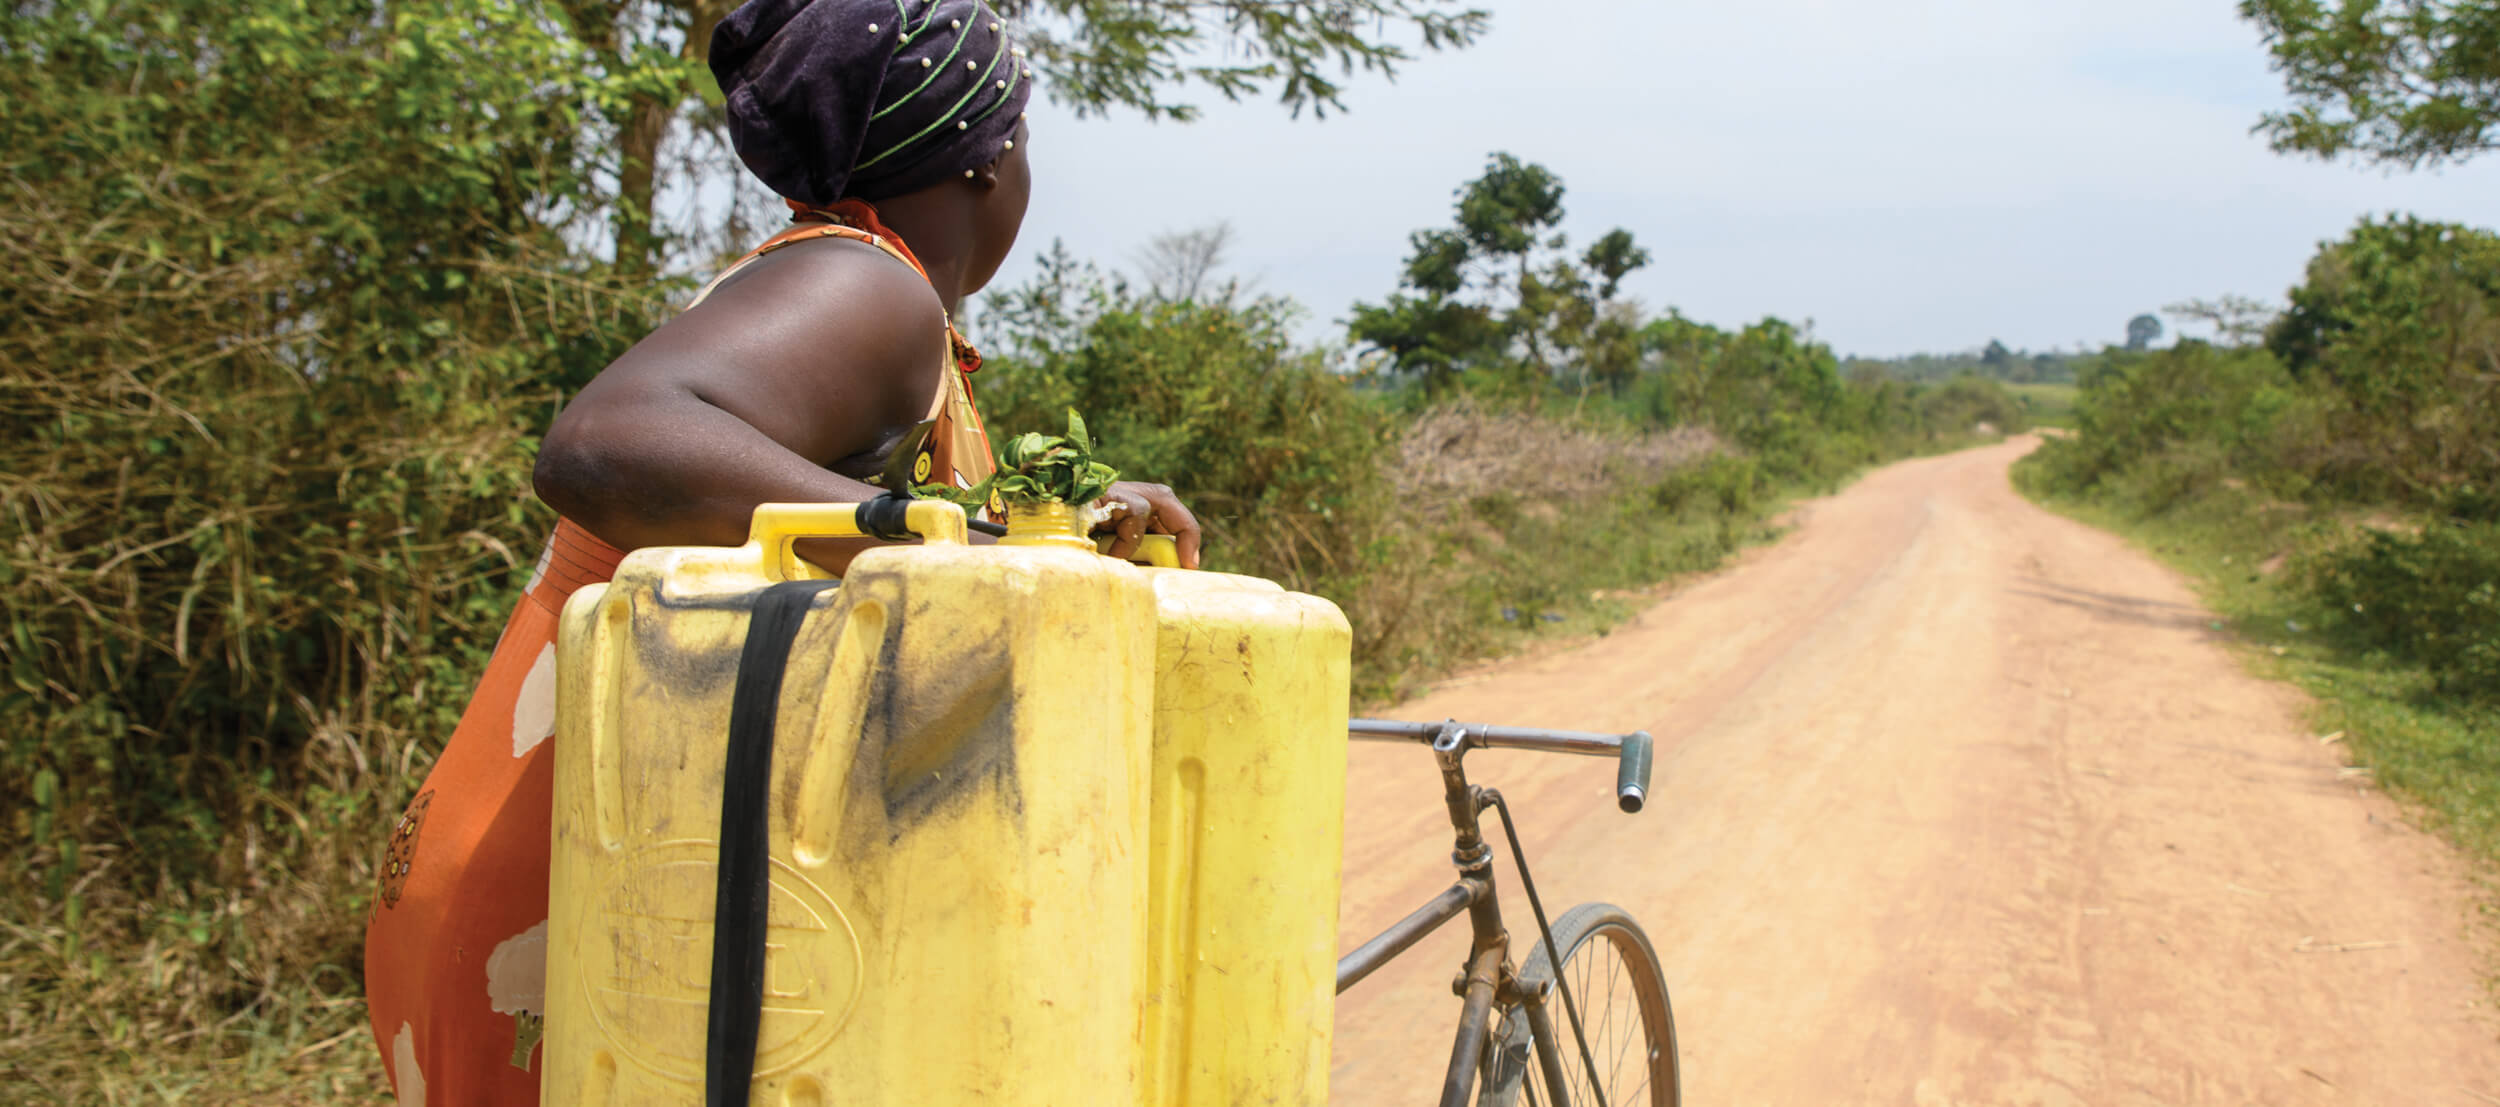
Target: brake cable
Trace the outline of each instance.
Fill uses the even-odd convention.
[[[1497,789],[1479,788],[1479,809],[1488,804],[1499,813],[1514,863],[1538,926],[1540,936],[1554,969],[1554,983],[1561,994],[1580,1054],[1590,1076],[1590,1093],[1596,1098],[1598,1107],[1607,1107],[1601,1082],[1563,966],[1563,956],[1555,946],[1549,924],[1530,875],[1510,811]]]

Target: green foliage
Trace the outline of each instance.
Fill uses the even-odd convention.
[[[2305,283],[2290,293],[2291,306],[2268,333],[2267,344],[2295,376],[2322,384],[2335,398],[2330,426],[2337,445],[2318,475],[2364,494],[2429,501],[2456,484],[2500,485],[2500,390],[2500,237],[2500,233],[2400,217],[2362,222],[2345,239],[2325,245],[2308,266]]]
[[[2500,704],[2500,525],[2442,520],[2413,533],[2372,529],[2355,542],[2315,552],[2300,565],[2303,586],[2321,602],[2330,627],[2344,630],[2364,648],[2379,650],[2431,672],[2442,693]]]
[[[2290,112],[2267,113],[2258,128],[2278,150],[2330,158],[2350,154],[2372,162],[2411,168],[2464,160],[2500,146],[2500,3],[2493,0],[2240,0],[2239,14],[2257,25],[2296,105]]]
[[[2080,495],[2132,468],[2147,476],[2111,485],[2119,495],[2152,494],[2155,503],[2222,479],[2253,481],[2279,495],[2436,508],[2464,489],[2500,487],[2500,380],[2489,367],[2500,363],[2500,235],[2458,226],[2398,218],[2362,221],[2347,238],[2323,245],[2261,346],[2214,346],[2192,339],[2152,353],[2112,350],[2086,367],[2076,420],[2079,436],[2044,450],[2041,463],[2053,488]],[[2249,313],[2227,302],[2218,308],[2243,319]]]
[[[1489,157],[1484,174],[1456,189],[1455,226],[1414,231],[1399,291],[1379,305],[1355,304],[1349,336],[1387,355],[1395,371],[1422,384],[1427,397],[1445,397],[1473,374],[1476,390],[1499,386],[1517,396],[1536,397],[1552,382],[1569,380],[1584,394],[1597,384],[1619,393],[1637,369],[1636,323],[1612,302],[1623,278],[1652,260],[1626,229],[1611,230],[1577,258],[1567,252],[1568,238],[1556,230],[1564,215],[1564,185],[1549,169],[1498,151]]]
[[[2192,339],[2148,354],[2113,350],[2087,370],[2075,407],[2076,435],[2051,442],[2041,450],[2039,463],[2050,488],[2077,495],[2128,473],[2137,479],[2120,483],[2156,510],[2198,489],[2240,473],[2277,475],[2278,483],[2296,485],[2306,478],[2280,470],[2278,460],[2289,450],[2317,448],[2314,438],[2294,440],[2295,431],[2315,425],[2315,407],[2276,360],[2263,350],[2219,348]]]
[[[1053,97],[1087,115],[1128,107],[1156,119],[1187,121],[1198,117],[1198,106],[1166,98],[1170,92],[1195,84],[1204,85],[1233,102],[1274,89],[1279,103],[1298,116],[1306,107],[1319,116],[1345,108],[1339,78],[1365,71],[1391,76],[1413,56],[1395,40],[1410,33],[1427,50],[1461,49],[1473,44],[1489,27],[1489,13],[1445,0],[1291,0],[1216,0],[1210,3],[1135,3],[1124,0],[998,0],[994,7],[1031,28],[1030,53]]]
[[[1616,294],[1623,276],[1650,264],[1652,257],[1648,250],[1637,245],[1629,231],[1617,227],[1601,236],[1582,257],[1582,264],[1600,280],[1597,298],[1610,301]]]
[[[1084,505],[1095,503],[1118,479],[1118,470],[1094,460],[1094,447],[1081,416],[1072,408],[1067,411],[1067,430],[1063,437],[1030,432],[1015,436],[1000,450],[995,473],[969,490],[943,484],[922,485],[913,490],[917,496],[949,500],[971,508],[989,503],[994,495],[1007,505],[1049,503]]]
[[[1376,462],[1390,427],[1384,413],[1331,372],[1319,355],[1292,347],[1290,305],[1274,298],[1204,304],[1142,296],[1053,245],[1032,282],[993,296],[978,323],[992,355],[976,381],[989,425],[1004,428],[1044,424],[1071,407],[1086,411],[1103,459],[1124,471],[1175,484],[1209,532],[1208,557],[1216,564],[1308,574],[1345,570],[1368,555],[1344,536],[1339,524],[1377,502],[1382,488]]]
[[[2500,236],[2403,218],[2364,221],[2346,238],[2323,246],[2262,345],[2212,346],[2194,339],[2154,353],[2109,350],[2084,372],[2074,436],[2049,442],[2016,470],[2018,485],[2095,519],[2147,536],[2206,578],[2248,639],[2264,646],[2325,702],[2334,727],[2347,728],[2384,783],[2423,801],[2484,856],[2500,856],[2500,762],[2487,739],[2500,690],[2500,504],[2494,501],[2495,364],[2500,364]],[[2259,305],[2229,298],[2202,314],[2227,335],[2248,335]]]
[[[131,1093],[158,1073],[329,1039],[354,1014],[356,946],[373,849],[458,712],[549,524],[526,486],[535,435],[561,398],[648,328],[667,288],[629,280],[567,247],[565,220],[603,195],[580,112],[635,77],[602,71],[535,10],[512,4],[179,1],[16,5],[0,37],[0,255],[0,604],[9,614],[0,645],[0,827],[14,871],[0,881],[9,1080],[69,1095],[110,1073]]]
[[[1852,379],[1872,374],[1909,382],[1935,383],[1972,375],[2014,384],[2074,382],[2079,364],[2089,359],[2079,355],[2047,351],[2008,351],[1989,361],[1986,349],[1943,353],[1926,353],[1887,358],[1853,356],[1844,360],[1841,372]]]
[[[2126,349],[2141,353],[2162,337],[2164,329],[2159,319],[2148,313],[2133,317],[2127,325]]]
[[[370,1090],[357,952],[377,845],[452,728],[552,520],[527,487],[537,435],[566,396],[653,326],[688,282],[664,269],[682,229],[652,211],[664,141],[716,131],[700,54],[731,0],[60,0],[21,0],[0,28],[0,567],[0,842],[11,861],[0,881],[0,1073],[62,1101],[333,1102]],[[1035,62],[1079,102],[1188,114],[1159,91],[1195,78],[1232,92],[1273,88],[1288,107],[1339,108],[1333,72],[1389,70],[1408,59],[1392,40],[1462,48],[1483,30],[1482,14],[1426,0],[1328,6],[1227,4],[1140,15],[1136,5],[1048,0],[1022,6],[1051,32]],[[1238,470],[1239,488],[1320,504],[1337,491],[1333,457],[1288,440],[1285,423],[1360,406],[1288,373],[1259,383],[1274,406],[1266,459]],[[1217,42],[1259,49],[1251,61],[1202,71],[1175,62]],[[1198,427],[1222,424],[1232,398],[1199,394]],[[1246,324],[1204,338],[1210,350],[1257,330]],[[1297,360],[1279,345],[1243,365]]]

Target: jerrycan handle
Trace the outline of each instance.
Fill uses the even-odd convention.
[[[1177,569],[1181,567],[1177,552],[1177,544],[1175,536],[1162,534],[1143,535],[1138,547],[1127,558],[1131,563],[1153,567]],[[1096,538],[1096,549],[1107,556],[1115,536],[1103,535]]]
[[[795,555],[793,543],[800,538],[882,537],[883,525],[873,529],[860,516],[875,509],[890,510],[893,504],[867,503],[780,503],[759,505],[753,512],[749,541],[744,549],[760,566],[765,575],[780,580],[822,579],[829,575]],[[967,521],[961,506],[938,500],[913,500],[903,504],[902,528],[929,543],[961,545],[967,543]]]

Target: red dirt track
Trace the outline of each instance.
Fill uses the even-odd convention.
[[[1511,798],[1548,911],[1601,898],[1629,907],[1656,943],[1674,999],[1688,1104],[2500,1104],[2500,1048],[2464,864],[2358,778],[2340,779],[2341,746],[2321,744],[2303,723],[2298,692],[2248,676],[2179,577],[2110,536],[2031,506],[2007,486],[2006,469],[2033,440],[1892,465],[1796,512],[1794,533],[1582,647],[1478,672],[1383,715],[1614,731],[1647,728],[1659,744],[1650,809],[1632,817],[1613,809],[1611,762],[1511,753],[1474,754],[1469,775]],[[1340,948],[1349,948],[1448,885],[1448,833],[1427,751],[1358,743],[1353,753]],[[1428,1104],[1436,1096],[1458,1010],[1448,985],[1465,949],[1464,923],[1447,928],[1340,999],[1332,1095],[1337,1104]],[[1496,867],[1512,932],[1524,944],[1535,928],[1506,858]]]

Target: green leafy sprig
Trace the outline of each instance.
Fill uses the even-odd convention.
[[[966,489],[944,484],[928,484],[914,487],[915,496],[952,501],[971,509],[988,504],[994,496],[1005,504],[1062,503],[1081,506],[1096,502],[1118,479],[1117,470],[1094,459],[1094,445],[1081,416],[1070,408],[1065,436],[1030,432],[1011,438],[1000,452],[997,470],[979,485]]]

